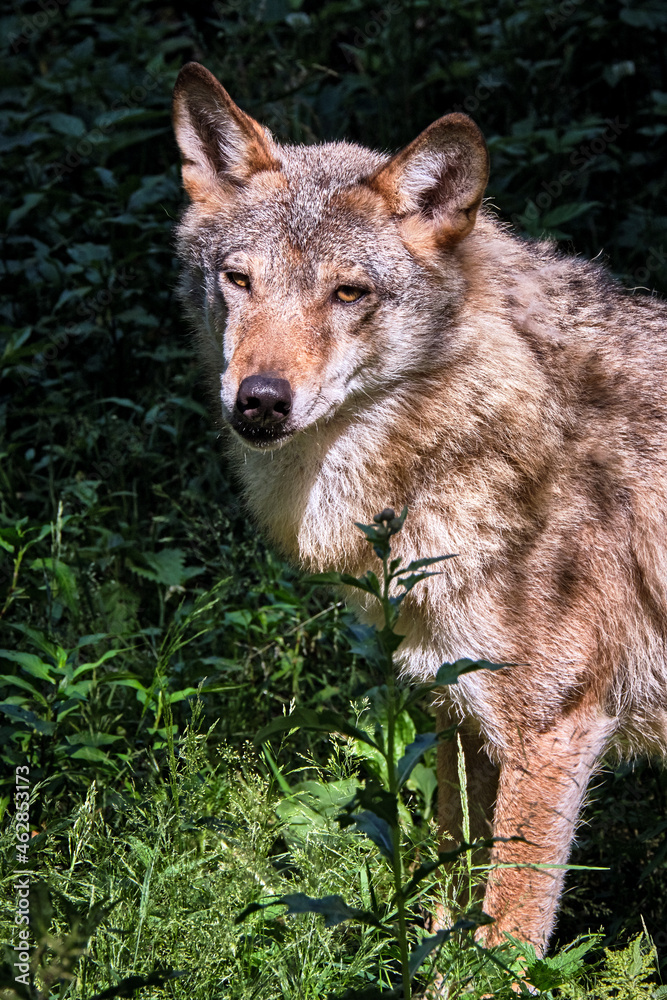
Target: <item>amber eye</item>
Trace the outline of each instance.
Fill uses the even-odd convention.
[[[357,301],[366,294],[366,289],[348,285],[343,285],[336,288],[335,295],[338,300],[345,303],[351,303]]]
[[[225,272],[227,278],[233,283],[239,287],[246,289],[250,289],[250,280],[249,276],[240,272],[230,271]]]

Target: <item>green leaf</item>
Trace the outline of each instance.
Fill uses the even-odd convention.
[[[377,630],[377,639],[385,655],[389,658],[391,657],[405,637],[403,634],[396,633],[392,628],[386,626],[381,630]]]
[[[95,747],[83,746],[72,752],[67,753],[67,758],[81,759],[97,763],[113,763],[107,754]]]
[[[61,685],[62,694],[67,698],[74,697],[79,698],[82,700],[89,695],[93,682],[92,679],[88,679],[75,683],[69,682]]]
[[[396,578],[404,574],[418,571],[426,567],[442,561],[457,557],[458,553],[452,553],[439,556],[425,558],[411,561],[407,566],[403,567],[394,574]]]
[[[95,747],[108,745],[122,739],[122,737],[102,732],[84,733],[78,733],[72,734],[66,737],[67,742],[71,745],[76,746],[84,746]]]
[[[130,564],[133,571],[146,578],[151,579],[168,587],[178,587],[183,585],[191,578],[203,571],[199,568],[185,566],[185,554],[180,548],[167,548],[155,553],[143,552],[143,558],[149,568],[134,564]]]
[[[524,955],[528,960],[526,966],[526,975],[531,984],[542,992],[546,992],[559,986],[577,973],[584,965],[584,956],[590,952],[599,942],[599,938],[592,937],[581,944],[562,951],[553,956],[545,958],[537,958],[535,954],[526,953],[523,943],[522,948]]]
[[[108,660],[116,657],[129,651],[125,648],[121,649],[115,649],[106,651],[103,655],[93,662],[87,662],[80,665],[73,671],[72,676],[74,678],[85,672],[95,669]]]
[[[344,827],[356,822],[359,810],[364,810],[372,813],[390,826],[396,825],[398,816],[398,803],[396,795],[386,790],[377,780],[372,779],[357,787],[352,798],[345,805],[342,813],[338,818],[340,825]]]
[[[593,207],[599,206],[602,203],[598,201],[588,201],[590,202],[568,203],[558,207],[543,217],[542,221],[543,227],[552,228],[577,217],[587,212]]]
[[[367,541],[373,543],[377,543],[378,539],[378,532],[380,532],[380,539],[383,543],[386,539],[383,537],[382,533],[384,529],[381,525],[375,524],[366,525],[366,524],[355,522],[355,526],[362,532]]]
[[[198,688],[190,687],[175,691],[169,691],[166,695],[170,704],[175,704],[194,696],[198,694]]]
[[[239,913],[235,919],[235,924],[237,925],[243,922],[248,916],[272,907],[278,905],[279,901],[278,899],[267,903],[254,902],[248,905]]]
[[[162,201],[171,201],[178,193],[178,185],[174,178],[163,173],[154,175],[148,175],[141,178],[141,185],[139,189],[134,191],[127,202],[129,212],[136,213],[145,209],[150,206]]]
[[[302,729],[330,733],[340,733],[362,741],[375,749],[379,749],[376,743],[362,730],[347,721],[343,715],[332,710],[326,710],[318,711],[306,709],[297,709],[289,715],[275,719],[260,731],[254,738],[255,744],[260,744],[275,735],[297,729]]]
[[[153,579],[166,586],[181,586],[185,578],[185,553],[179,548],[168,548],[155,553],[144,553],[144,558],[153,571]]]
[[[7,702],[0,703],[0,711],[11,718],[17,719],[23,722],[32,729],[44,735],[50,735],[54,732],[55,724],[39,717],[32,712]]]
[[[347,638],[352,652],[364,658],[370,663],[379,665],[383,656],[383,652],[378,641],[378,632],[376,627],[372,625],[367,625],[356,622],[351,622],[348,628],[349,634]]]
[[[438,741],[438,734],[434,733],[421,733],[416,736],[415,740],[406,747],[404,755],[400,759],[397,766],[397,772],[398,788],[402,787],[415,766],[427,751],[436,745]]]
[[[44,192],[35,192],[24,195],[23,204],[10,212],[7,221],[7,229],[10,229],[30,211],[44,199]]]
[[[378,598],[382,599],[382,588],[379,580],[377,576],[373,571],[369,570],[360,580],[367,584],[367,590]]]
[[[310,897],[302,893],[297,893],[284,896],[279,901],[287,905],[289,914],[295,914],[311,912],[325,916],[324,925],[330,927],[351,919],[378,927],[382,927],[381,923],[374,914],[347,905],[340,895],[330,895],[318,899]]]
[[[57,596],[71,612],[76,613],[78,606],[78,597],[76,579],[72,570],[67,564],[58,559],[49,557],[32,560],[31,569],[42,570],[51,575],[57,585]]]
[[[407,787],[420,793],[424,800],[425,818],[428,820],[432,814],[434,798],[438,785],[437,776],[434,767],[430,767],[422,763],[418,762],[413,769],[407,783]]]
[[[50,127],[55,131],[63,135],[77,138],[83,136],[87,130],[84,121],[78,117],[60,112],[51,111],[45,119]]]
[[[31,639],[34,645],[50,656],[57,662],[60,655],[66,653],[61,647],[48,640],[44,633],[27,625],[20,623],[12,623],[12,627],[20,631]]]
[[[111,687],[116,686],[127,687],[147,694],[148,688],[141,683],[136,677],[128,673],[129,674],[114,675],[108,682]]]
[[[80,638],[74,647],[74,649],[80,649],[88,645],[94,645],[111,637],[109,633],[96,633],[83,636]]]
[[[362,590],[379,598],[381,597],[381,588],[376,574],[369,570],[363,577],[358,578],[346,573],[332,572],[311,575],[306,578],[306,583],[313,585],[343,585]]]
[[[130,409],[141,415],[145,412],[145,408],[133,400],[124,397],[112,396],[101,398],[100,403],[106,403],[110,402],[122,407]]]
[[[633,27],[641,29],[646,29],[650,32],[667,29],[667,15],[661,2],[654,4],[643,4],[636,7],[621,7],[619,14],[620,20]]]
[[[6,684],[15,686],[27,691],[45,707],[47,707],[47,701],[36,688],[22,677],[9,675],[0,675],[0,684],[4,683]]]
[[[388,822],[368,809],[355,814],[351,817],[353,822],[379,849],[388,860],[393,861],[393,846],[391,828]]]
[[[372,544],[374,552],[378,558],[383,559],[390,555],[390,538],[401,529],[407,515],[407,505],[397,518],[396,514],[390,522],[381,522],[376,519],[381,515],[376,515],[373,524],[367,525],[355,521],[355,526],[361,531],[368,542]]]
[[[18,651],[0,649],[0,657],[20,664],[26,672],[43,680],[49,681],[51,683],[56,683],[56,679],[53,675],[53,667],[43,662],[39,657],[34,654]]]
[[[427,957],[437,948],[438,948],[451,938],[452,931],[449,929],[444,929],[439,931],[434,935],[424,938],[421,942],[411,953],[409,959],[409,973],[410,979],[412,979]]]
[[[433,685],[435,687],[443,686],[457,683],[459,676],[472,672],[484,669],[494,671],[517,665],[512,663],[501,663],[497,664],[484,660],[478,660],[474,661],[467,658],[462,658],[453,663],[446,663],[442,664],[437,673]]]
[[[430,577],[443,574],[437,572],[425,572],[412,574],[404,579],[400,579],[400,583],[404,590],[404,594],[400,595],[399,602],[401,602],[410,591],[420,582]]]
[[[320,898],[314,898],[302,893],[295,893],[283,896],[266,903],[253,903],[248,906],[236,917],[235,924],[239,923],[252,913],[278,905],[286,905],[288,914],[298,914],[313,913],[325,916],[324,927],[331,927],[347,920],[352,920],[382,929],[384,925],[373,913],[350,907],[345,902],[340,895],[332,895]]]
[[[111,254],[111,248],[107,243],[97,244],[90,242],[83,242],[71,245],[67,250],[67,253],[74,262],[85,266],[96,263],[108,260]]]
[[[331,830],[331,823],[337,816],[344,805],[348,803],[359,787],[359,780],[355,778],[349,778],[325,783],[313,780],[298,783],[276,806],[276,814],[284,825],[284,837],[290,848],[295,844],[304,846],[309,835],[316,831],[321,837]]]
[[[72,711],[80,709],[81,705],[81,702],[85,700],[83,696],[77,693],[76,697],[65,698],[66,700],[58,702],[54,707],[54,711],[58,724]]]

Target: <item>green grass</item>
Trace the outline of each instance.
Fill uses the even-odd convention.
[[[343,924],[328,929],[316,914],[286,917],[284,905],[260,910],[238,927],[236,919],[249,902],[300,892],[312,897],[340,893],[352,907],[369,908],[390,894],[388,871],[370,841],[335,825],[330,805],[358,771],[361,759],[352,741],[342,741],[326,769],[309,761],[301,762],[312,783],[330,791],[329,808],[316,813],[295,806],[298,789],[286,797],[252,748],[219,747],[211,765],[207,734],[200,732],[201,704],[195,701],[192,722],[183,735],[173,772],[165,766],[114,809],[101,809],[98,789],[92,784],[84,801],[39,837],[32,851],[43,882],[34,884],[32,903],[41,937],[36,982],[39,992],[18,992],[18,996],[88,998],[109,989],[108,996],[215,998],[303,998],[361,996],[374,985],[395,982],[397,953],[385,946],[374,929]],[[657,998],[667,994],[656,987],[654,951],[642,935],[620,950],[600,952],[595,938],[577,942],[546,960],[529,959],[528,976],[545,997]],[[447,943],[438,955],[438,966],[451,984],[451,995],[512,997],[524,964],[510,945],[489,958],[473,946],[468,932]],[[11,828],[2,837],[3,861],[9,862],[14,846]],[[134,975],[141,992],[122,993],[122,984]],[[295,787],[296,773],[286,775]]]

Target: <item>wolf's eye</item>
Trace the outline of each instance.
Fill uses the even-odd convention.
[[[349,285],[341,285],[335,290],[335,295],[338,300],[345,303],[349,303],[357,301],[366,294],[366,289]]]
[[[225,272],[227,279],[239,287],[246,289],[250,288],[250,277],[240,272],[232,271],[227,271]]]

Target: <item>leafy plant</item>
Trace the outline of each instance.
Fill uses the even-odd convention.
[[[276,821],[276,789],[287,801],[294,789],[270,767],[267,775],[251,748],[223,748],[216,765],[210,763],[211,730],[202,731],[203,703],[195,698],[186,732],[174,738],[173,750],[156,755],[153,767],[134,789],[123,789],[114,809],[104,808],[101,790],[92,784],[85,800],[59,822],[32,839],[29,859],[43,877],[32,886],[31,912],[35,949],[31,951],[29,984],[16,983],[11,949],[0,972],[0,987],[6,1000],[43,1000],[63,993],[74,1000],[92,1000],[139,995],[156,1000],[167,990],[177,1000],[206,1000],[221,994],[233,1000],[300,1000],[304,998],[398,996],[403,991],[396,978],[401,956],[395,939],[395,884],[392,866],[370,837],[358,835],[359,826],[334,823],[341,802],[364,788],[351,772],[365,762],[353,738],[335,741],[343,752],[324,767],[307,760],[314,822],[294,838],[293,814]],[[464,917],[435,955],[451,996],[512,998],[538,989],[547,997],[621,996],[630,1000],[663,996],[654,983],[654,952],[645,938],[621,952],[606,952],[603,963],[591,958],[599,938],[579,941],[549,958],[537,959],[525,943],[490,952],[471,944],[475,919]],[[412,961],[427,964],[434,938],[414,921],[414,903],[429,877],[413,890],[403,881]],[[244,901],[259,892],[273,902],[253,915],[240,938],[233,921]],[[0,836],[5,888],[16,878],[9,871],[16,835],[8,824]],[[418,829],[419,861],[406,876],[415,879],[427,864],[436,872],[443,857],[427,856],[430,841]],[[414,829],[404,811],[399,809],[404,861],[415,856]],[[0,915],[0,928],[12,942],[11,908]],[[423,965],[411,981],[411,989],[424,986]],[[376,729],[360,718],[358,728],[372,738]],[[301,919],[285,921],[281,915],[286,906]]]
[[[334,572],[311,576],[311,582],[358,588],[380,603],[382,626],[369,625],[356,629],[365,657],[382,676],[384,683],[367,694],[377,713],[387,719],[385,728],[376,722],[373,735],[338,712],[297,709],[267,725],[255,738],[260,744],[275,735],[297,729],[342,734],[370,748],[382,764],[375,776],[359,786],[336,818],[343,829],[353,825],[373,842],[390,868],[393,893],[387,904],[377,904],[369,912],[348,905],[339,894],[314,899],[302,893],[287,894],[269,902],[249,904],[238,920],[267,907],[284,904],[289,914],[313,912],[324,916],[327,927],[349,920],[376,928],[380,934],[398,945],[401,990],[364,992],[366,1000],[382,996],[412,997],[412,980],[432,953],[441,948],[452,935],[470,931],[490,919],[480,912],[466,914],[449,927],[416,942],[409,928],[427,881],[440,866],[454,861],[477,847],[490,847],[493,841],[464,842],[457,848],[423,861],[423,836],[402,827],[407,815],[400,810],[401,793],[417,764],[441,740],[454,738],[456,727],[437,733],[421,733],[398,754],[397,730],[410,707],[426,693],[457,682],[460,675],[479,669],[500,669],[506,665],[466,659],[441,665],[432,684],[408,688],[397,682],[395,654],[404,636],[397,631],[401,605],[412,589],[435,572],[430,568],[452,556],[445,555],[416,560],[402,567],[400,558],[391,558],[391,537],[401,530],[407,514],[406,507],[399,517],[389,508],[375,516],[373,525],[358,525],[383,565],[380,577],[370,569],[361,577]]]

